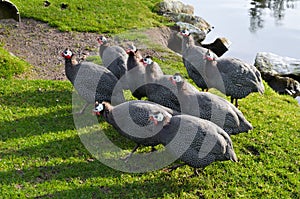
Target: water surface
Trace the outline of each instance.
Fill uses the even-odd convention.
[[[218,37],[227,37],[232,43],[230,50],[223,55],[226,56],[236,57],[253,64],[256,56],[257,52],[272,52],[281,56],[286,56],[300,59],[300,5],[299,0],[266,0],[262,1],[244,0],[182,0],[182,2],[193,5],[195,9],[195,14],[203,18],[215,28],[207,35],[207,37],[203,43],[209,43],[213,41]]]

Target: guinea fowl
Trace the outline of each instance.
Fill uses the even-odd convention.
[[[194,81],[197,86],[203,90],[207,91],[208,89],[207,81],[205,79],[205,73],[202,66],[206,63],[205,62],[203,58],[202,60],[203,55],[208,50],[202,47],[194,45],[194,40],[192,36],[188,30],[183,30],[179,33],[182,35],[182,59],[185,67],[190,78]]]
[[[177,89],[170,83],[169,78],[172,76],[168,75],[162,75],[158,72],[158,68],[160,68],[157,63],[156,63],[149,57],[147,57],[141,60],[146,68],[145,80],[147,84],[146,88],[147,92],[147,96],[148,100],[154,102],[172,109],[178,111],[180,111],[180,104],[176,96],[177,92]]]
[[[177,86],[178,92],[177,96],[180,102],[181,106],[181,112],[187,114],[208,120],[216,124],[223,129],[230,135],[249,131],[249,130],[253,129],[252,125],[248,122],[244,116],[241,111],[232,104],[223,98],[208,92],[200,92],[195,89],[190,89],[194,86],[185,81],[184,79],[178,72],[169,79],[173,84]]]
[[[207,53],[202,57],[207,60],[205,65],[206,75],[211,86],[221,91],[220,87],[210,80],[214,78],[214,71],[218,71],[221,74],[223,83],[225,87],[225,90],[223,90],[223,93],[231,97],[231,101],[233,104],[235,100],[235,106],[238,107],[238,99],[241,99],[247,96],[253,92],[258,92],[262,94],[264,93],[264,86],[262,82],[261,74],[256,67],[236,58],[217,58],[211,55],[211,51],[207,49]]]
[[[107,68],[119,79],[126,73],[127,69],[127,64],[126,66],[128,56],[125,50],[119,46],[110,46],[107,41],[106,37],[102,36],[101,36],[97,38],[97,40],[100,46],[99,49],[99,53],[103,63],[103,65]]]
[[[149,119],[150,116],[160,111],[162,117],[163,116],[172,115],[177,113],[170,109],[157,104],[152,102],[140,100],[131,100],[133,101],[128,101],[116,106],[112,106],[109,102],[104,102],[100,103],[96,102],[94,111],[98,116],[102,115],[106,121],[114,127],[120,134],[136,143],[136,145],[130,154],[126,157],[126,161],[135,152],[140,145],[148,146],[152,146],[152,151],[154,150],[154,146],[161,144],[159,140],[159,132],[163,126],[156,125],[152,125]]]
[[[146,90],[145,77],[145,68],[143,65],[140,61],[142,57],[138,49],[132,44],[133,45],[130,45],[126,52],[128,55],[127,64],[127,68],[128,70],[125,76],[126,81],[130,91],[131,91],[133,96],[139,100],[147,96]]]
[[[109,70],[104,67],[91,62],[81,61],[83,62],[77,63],[74,55],[71,50],[68,48],[62,52],[62,55],[65,59],[65,72],[68,79],[72,84],[78,93],[86,102],[85,106],[80,110],[79,114],[83,113],[89,104],[94,104],[96,100],[100,102],[105,101],[113,102],[111,103],[115,104],[119,104],[125,101],[122,90],[123,89],[115,87],[118,80]]]
[[[163,75],[164,75],[163,71],[162,70],[158,64],[158,63],[153,61],[152,58],[152,56],[148,56],[150,55],[147,56],[140,61],[143,62],[144,66],[145,66],[149,65],[151,69],[151,74],[153,77],[154,78],[158,78]]]
[[[223,161],[230,160],[237,163],[237,158],[233,148],[232,142],[229,135],[225,131],[215,124],[209,121],[196,117],[188,115],[165,116],[159,115],[162,113],[158,113],[148,118],[159,125],[163,125],[163,127],[159,134],[160,141],[172,155],[185,163],[171,167],[172,170],[177,168],[186,164],[196,169],[193,172],[197,173],[196,168],[203,168],[216,161]]]
[[[203,89],[216,88],[224,94],[231,97],[231,102],[235,101],[236,108],[238,106],[238,99],[244,98],[248,95],[253,92],[257,92],[264,93],[264,88],[260,73],[255,67],[240,60],[235,58],[219,58],[212,52],[208,49],[198,46],[194,45],[193,38],[187,30],[181,32],[183,39],[182,46],[183,52],[182,50],[183,61],[188,73],[190,77],[195,83],[199,87]]]

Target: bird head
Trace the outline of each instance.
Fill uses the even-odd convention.
[[[203,57],[204,60],[213,61],[215,61],[215,57],[211,50],[208,49],[204,56]]]
[[[172,84],[176,85],[183,82],[183,78],[180,73],[176,73],[171,77],[169,79],[172,83]]]
[[[97,40],[100,45],[102,45],[107,43],[107,38],[104,36],[102,35],[98,37]]]
[[[134,54],[138,51],[136,47],[135,47],[133,43],[130,45],[129,45],[126,51],[127,54],[133,53]]]
[[[62,58],[63,57],[66,59],[71,59],[73,55],[72,51],[68,48],[67,48],[62,52],[61,56],[62,54]]]
[[[149,56],[147,56],[144,58],[140,60],[143,64],[144,66],[151,65],[153,62],[152,57],[148,55]]]
[[[98,116],[102,115],[100,114],[104,112],[105,108],[105,104],[101,103],[100,104],[97,100],[95,103],[95,108],[93,109],[93,113]]]
[[[191,32],[189,30],[185,29],[183,29],[180,33],[181,35],[186,37],[190,36]]]
[[[149,121],[151,121],[156,125],[158,125],[158,123],[163,121],[165,117],[164,116],[161,112],[157,112],[159,113],[150,114],[149,117]]]

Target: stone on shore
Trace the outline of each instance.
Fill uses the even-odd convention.
[[[158,13],[159,14],[164,15],[162,14],[170,12],[173,13],[184,13],[193,15],[194,13],[194,7],[190,5],[186,5],[180,1],[176,0],[165,0],[161,2],[156,4],[155,8],[154,6],[154,11]]]
[[[255,65],[261,73],[263,78],[269,85],[273,89],[280,94],[287,94],[293,96],[293,97],[300,96],[300,60],[293,58],[280,56],[273,53],[265,52],[259,52],[256,56],[255,61]]]
[[[191,5],[186,5],[183,3],[177,0],[164,0],[161,2],[156,4],[154,11],[161,15],[165,16],[166,17],[170,20],[176,23],[177,22],[182,22],[187,23],[192,25],[206,34],[213,28],[209,23],[202,18],[194,15],[194,7]],[[200,39],[204,36],[199,36]]]
[[[261,72],[274,74],[281,75],[292,75],[299,76],[300,78],[300,59],[298,59],[287,57],[280,56],[273,53],[267,52],[258,52],[256,56],[255,61],[255,65]]]

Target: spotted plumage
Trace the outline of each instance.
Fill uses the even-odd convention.
[[[177,87],[178,91],[178,95],[177,95],[181,105],[181,112],[187,114],[202,118],[213,122],[226,131],[229,135],[236,134],[249,131],[253,128],[251,124],[247,121],[242,112],[232,104],[223,98],[208,92],[200,92],[194,88],[195,89],[190,89],[194,87],[186,81],[184,79],[178,72],[169,80]]]
[[[115,104],[119,104],[125,101],[123,94],[121,89],[115,88],[115,86],[118,80],[109,70],[102,66],[89,62],[84,61],[80,63],[74,63],[75,57],[70,49],[66,49],[62,54],[65,59],[65,72],[68,79],[71,82],[78,93],[88,104],[94,104],[96,100],[100,102],[105,101],[113,102],[111,103]],[[116,89],[114,93],[113,92],[114,89]],[[113,95],[113,101],[111,100]]]
[[[162,75],[164,74],[157,72],[160,70],[157,70],[159,66],[158,66],[156,62],[151,61],[147,63],[147,62],[143,61],[146,69],[145,73],[146,71],[145,77],[147,85],[146,89],[147,91],[147,96],[148,100],[159,104],[170,108],[177,111],[180,111],[180,104],[176,96],[177,94],[177,89],[173,86],[169,80],[169,78],[172,76],[168,75]]]
[[[119,46],[110,46],[107,40],[104,36],[100,36],[97,40],[100,46],[99,49],[99,54],[102,60],[104,66],[108,69],[119,79],[126,73],[127,69],[127,60],[128,56],[125,50]]]
[[[237,158],[233,148],[232,142],[228,134],[223,130],[215,124],[209,121],[201,119],[200,118],[188,115],[177,115],[170,117],[166,117],[160,122],[157,124],[164,123],[163,128],[160,133],[160,139],[162,143],[166,148],[172,155],[177,157],[186,164],[192,167],[197,168],[203,168],[207,166],[216,161],[224,161],[229,160],[237,162]]]
[[[218,58],[214,53],[209,50],[194,44],[192,37],[189,33],[184,32],[183,37],[182,47],[183,51],[182,50],[183,61],[188,73],[190,78],[194,81],[197,86],[203,89],[215,88],[217,89],[226,95],[231,97],[231,101],[236,100],[234,105],[238,106],[237,100],[245,97],[253,92],[257,92],[264,93],[264,88],[260,73],[255,67],[240,60],[235,58]]]
[[[99,115],[102,115],[106,121],[114,127],[120,134],[129,139],[133,141],[138,145],[151,146],[155,146],[160,144],[159,135],[162,125],[154,125],[149,119],[151,116],[159,112],[166,116],[179,114],[172,110],[155,103],[141,100],[133,100],[122,103],[116,106],[112,106],[112,105],[106,102],[96,103],[94,112]]]
[[[133,96],[140,100],[141,99],[147,96],[146,90],[145,79],[145,68],[140,60],[142,59],[142,57],[138,49],[133,45],[132,45],[128,48],[127,52],[128,56],[127,64],[127,68],[128,70],[126,74],[126,80],[129,90],[131,91]]]

